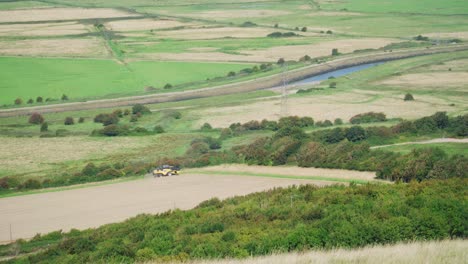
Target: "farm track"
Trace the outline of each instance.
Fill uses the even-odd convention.
[[[83,229],[95,227],[110,223],[122,221],[128,218],[144,213],[160,213],[177,208],[183,210],[193,208],[201,202],[214,197],[222,199],[234,196],[267,190],[276,187],[286,187],[291,185],[312,184],[321,186],[335,184],[337,181],[323,180],[312,180],[298,177],[294,179],[225,174],[217,173],[210,174],[202,172],[186,171],[181,176],[164,177],[160,178],[146,177],[145,179],[84,188],[11,197],[0,199],[0,244],[10,241],[10,224],[11,228],[12,239],[31,238],[37,233],[46,233],[58,230],[68,231],[72,228]],[[348,172],[355,177],[367,177],[369,173],[352,172]],[[336,170],[329,170],[328,174],[333,173],[346,174],[346,171]],[[254,169],[264,169],[259,167]]]
[[[407,145],[429,144],[442,143],[459,143],[461,144],[468,143],[468,138],[459,139],[455,138],[436,138],[438,139],[434,139],[423,141],[406,142],[393,144],[376,146],[370,147],[372,149],[377,149],[389,147]]]
[[[97,100],[31,107],[8,109],[4,109],[0,110],[0,117],[6,117],[28,115],[34,112],[47,113],[84,110],[119,107],[137,104],[148,104],[178,101],[240,93],[272,88],[281,84],[283,80],[282,73],[270,76],[264,77],[252,80],[218,86],[187,91],[156,94]],[[342,58],[318,65],[314,65],[294,70],[288,72],[288,81],[291,82],[335,70],[368,63],[401,59],[434,54],[468,50],[468,45],[456,45],[447,47],[434,47],[422,49],[390,52],[383,52]]]

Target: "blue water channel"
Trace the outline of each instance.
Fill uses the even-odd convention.
[[[373,67],[377,66],[384,63],[385,62],[375,62],[377,63],[373,63],[363,64],[346,68],[333,71],[318,75],[313,76],[296,82],[291,83],[294,84],[298,84],[298,85],[316,82],[326,80],[330,78],[331,77],[338,77],[343,76],[359,71]]]

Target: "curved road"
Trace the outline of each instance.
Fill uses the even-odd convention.
[[[223,95],[247,92],[258,90],[267,89],[280,85],[282,82],[282,73],[270,76],[264,77],[252,80],[218,86],[187,91],[126,97],[111,99],[107,99],[59,104],[30,107],[6,109],[0,110],[0,117],[8,117],[13,116],[28,115],[34,112],[46,113],[85,110],[101,108],[109,108],[133,105],[138,103],[145,104],[187,100],[191,99]],[[288,72],[288,82],[292,82],[323,73],[335,70],[367,63],[401,59],[419,56],[458,51],[468,50],[468,45],[451,45],[453,46],[433,47],[421,49],[414,49],[391,52],[381,52],[364,55],[355,55],[331,61],[321,64],[309,66],[294,70]]]

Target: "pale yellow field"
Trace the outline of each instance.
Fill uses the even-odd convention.
[[[453,32],[447,33],[449,32],[439,33],[433,33],[425,34],[423,35],[432,38],[447,38],[464,39],[468,39],[468,31],[464,31],[460,32]]]
[[[239,164],[226,164],[222,165],[202,168],[203,169],[197,169],[197,171],[209,171],[220,172],[241,173],[245,172],[254,174],[256,173],[260,173],[290,176],[319,176],[327,178],[337,178],[349,180],[353,179],[358,180],[374,181],[376,176],[375,172],[352,171],[348,170],[333,169],[311,168],[304,168],[288,166],[276,166],[272,167],[266,166],[251,166]]]
[[[387,85],[409,87],[407,86],[418,87],[432,87],[430,88],[438,87],[441,89],[456,87],[461,86],[468,86],[467,79],[468,81],[468,72],[438,72],[436,73],[421,73],[407,74],[400,76],[394,77],[378,83],[380,84]]]
[[[0,25],[0,36],[57,36],[66,35],[83,34],[89,32],[86,26],[82,24],[75,22],[59,22],[57,23],[26,24]]]
[[[90,159],[107,155],[112,154],[129,152],[133,149],[144,147],[151,143],[154,139],[149,138],[131,137],[105,138],[79,137],[55,138],[24,138],[0,137],[0,169],[11,171],[28,171],[42,169],[46,169],[55,164],[85,159]]]
[[[181,14],[180,15],[191,17],[203,18],[212,19],[220,19],[239,18],[262,17],[270,17],[274,16],[287,15],[291,13],[287,11],[263,10],[252,10],[246,9],[244,10],[232,10],[224,11],[220,10],[200,12],[195,13]]]
[[[197,24],[195,23],[185,23],[173,20],[165,20],[143,19],[129,19],[131,20],[126,20],[112,21],[105,24],[107,28],[111,30],[118,31],[136,31],[156,29],[162,29],[178,27],[183,26],[192,26]]]
[[[114,9],[106,8],[37,8],[33,9],[26,9],[16,10],[0,11],[0,22],[16,22],[39,21],[66,20],[85,19],[104,18],[127,17],[133,16],[137,16],[137,15]]]
[[[288,115],[309,116],[313,118],[317,121],[322,120],[332,120],[340,118],[347,122],[352,116],[362,113],[369,112],[382,112],[386,114],[388,118],[399,118],[414,119],[433,114],[438,111],[453,111],[454,109],[444,100],[428,96],[418,96],[415,101],[409,102],[403,101],[403,95],[400,97],[389,94],[382,96],[374,92],[354,90],[353,91],[330,95],[320,95],[304,97],[293,97],[289,98],[287,103]],[[234,106],[219,107],[215,109],[207,109],[200,112],[200,117],[202,117],[194,127],[200,127],[203,123],[207,122],[216,127],[228,127],[231,123],[265,119],[272,120],[277,120],[280,116],[280,97],[271,99],[255,101],[250,103]]]
[[[283,32],[282,30],[274,30],[265,28],[261,28],[229,27],[215,27],[213,28],[204,28],[186,29],[170,31],[163,31],[155,33],[159,37],[171,38],[176,39],[215,39],[228,37],[239,38],[246,38],[265,37],[274,31],[278,31]],[[317,33],[313,33],[307,32],[305,33],[301,32],[301,35],[317,35]]]
[[[108,51],[106,49],[102,39],[96,38],[74,38],[70,39],[45,39],[6,41],[0,41],[0,55],[33,56],[89,56],[104,57],[108,55]]]
[[[242,260],[207,260],[190,262],[193,264],[245,264],[249,263],[256,264],[281,264],[285,263],[292,264],[343,264],[347,263],[352,264],[423,264],[458,264],[467,263],[468,259],[468,240],[446,240],[444,241],[432,241],[404,243],[399,243],[395,245],[387,245],[383,246],[379,245],[356,249],[336,249],[328,251],[311,251],[299,253],[293,253],[279,254],[261,257],[253,257]]]

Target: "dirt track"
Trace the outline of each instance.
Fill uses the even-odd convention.
[[[53,112],[58,112],[84,110],[100,108],[108,108],[133,105],[137,103],[146,104],[186,100],[190,99],[217,96],[266,89],[279,85],[282,81],[282,75],[280,74],[248,81],[190,91],[166,93],[164,94],[154,94],[142,96],[136,96],[113,99],[109,99],[53,105],[40,106],[23,108],[5,109],[0,110],[0,117],[27,115],[36,112],[46,113]],[[456,45],[447,47],[433,47],[426,49],[410,50],[390,52],[381,52],[369,55],[354,56],[340,59],[291,71],[287,75],[290,82],[329,71],[367,63],[389,60],[393,60],[425,55],[447,52],[454,52],[468,49],[468,45]]]
[[[298,184],[313,183],[319,185],[333,184],[333,182],[316,181],[295,179],[282,179],[261,177],[190,174],[184,174],[179,176],[165,177],[155,179],[151,177],[141,180],[63,191],[6,198],[0,199],[0,243],[10,241],[10,233],[9,226],[12,225],[12,231],[13,239],[33,237],[37,233],[45,233],[61,229],[65,231],[72,228],[83,229],[120,221],[144,213],[160,213],[174,208],[187,209],[192,208],[203,201],[214,197],[225,198],[238,195],[243,195],[272,188]]]
[[[444,143],[468,143],[468,138],[459,139],[455,138],[436,138],[438,139],[434,139],[425,141],[420,141],[406,142],[393,144],[376,146],[371,147],[371,149],[383,148],[388,147],[406,145],[410,145],[425,144]]]

